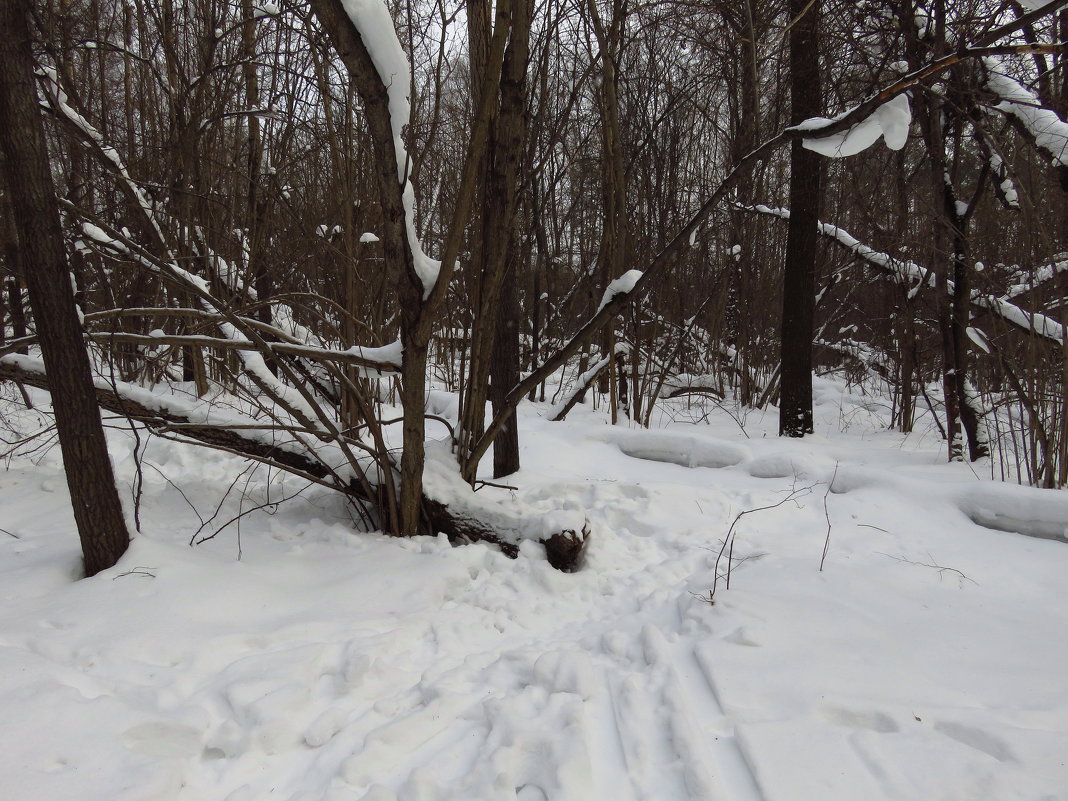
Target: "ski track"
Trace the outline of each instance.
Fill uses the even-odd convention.
[[[633,546],[632,563],[608,575],[563,576],[533,557],[513,578],[500,574],[517,566],[483,545],[445,552],[467,564],[447,584],[442,605],[420,620],[373,613],[344,629],[320,620],[294,621],[257,634],[215,633],[191,652],[179,639],[108,640],[95,647],[67,643],[52,633],[80,627],[78,619],[49,618],[4,639],[3,648],[34,655],[58,692],[83,702],[126,706],[130,723],[113,734],[132,759],[152,768],[153,779],[128,798],[242,801],[273,797],[296,801],[438,801],[473,800],[763,801],[733,737],[733,728],[699,666],[694,648],[707,631],[694,629],[690,607],[707,608],[679,587],[671,553],[652,562],[648,527],[640,512],[644,489],[626,503],[615,503],[630,488],[595,484],[581,491],[597,526],[616,529]],[[611,585],[658,587],[634,599],[612,594]],[[651,579],[637,586],[621,573],[640,568]],[[408,547],[444,551],[445,544],[426,541]]]

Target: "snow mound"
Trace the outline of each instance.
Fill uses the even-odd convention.
[[[734,466],[748,459],[750,455],[745,448],[725,441],[702,438],[679,433],[643,430],[611,429],[593,435],[591,439],[612,444],[627,456],[648,461],[669,463],[689,468],[703,467],[708,468],[721,468]]]
[[[958,503],[962,511],[975,523],[987,528],[1041,538],[1068,541],[1068,492],[1040,489],[1014,485],[985,483],[981,486],[969,487],[958,494]]]
[[[751,477],[769,479],[795,477],[803,481],[812,480],[822,475],[822,471],[818,470],[814,462],[806,457],[795,454],[785,453],[774,453],[759,456],[745,463],[744,468]]]

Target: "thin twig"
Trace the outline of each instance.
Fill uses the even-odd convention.
[[[792,488],[787,496],[773,504],[752,509],[744,510],[735,517],[724,539],[718,552],[714,567],[714,575],[713,586],[709,592],[708,602],[714,604],[714,599],[720,575],[719,566],[723,556],[729,545],[728,562],[725,576],[727,589],[730,589],[730,580],[732,561],[733,544],[736,528],[742,517],[754,513],[773,509],[808,493],[817,485],[813,484],[802,488]]]
[[[119,578],[132,575],[140,575],[152,578],[156,578],[156,574],[151,572],[149,568],[138,566],[128,571],[118,574],[112,578],[113,581]]]
[[[823,504],[827,528],[825,540],[819,570],[822,573],[828,552],[831,532],[831,523],[829,515],[828,500],[833,487],[839,465],[839,461],[836,461],[833,473],[823,500]]]
[[[250,463],[233,479],[225,492],[219,501],[215,511],[209,519],[203,522],[191,538],[189,545],[200,544],[204,539],[197,541],[197,537],[203,529],[213,522],[220,513],[223,505],[237,483],[247,473],[257,467],[257,463]]]
[[[204,525],[204,519],[195,506],[181,488],[173,481],[158,467],[152,463],[147,461],[142,464],[151,468],[157,472],[169,486],[175,490],[182,497],[185,502],[192,510],[200,522],[202,528]]]
[[[232,524],[239,521],[246,516],[254,512],[270,507],[276,508],[283,503],[297,497],[314,484],[314,482],[310,482],[299,490],[288,496],[276,501],[269,501],[244,510],[221,526],[211,534],[206,535],[195,541],[195,545],[199,545],[216,537],[226,528]]]
[[[910,560],[903,557],[893,555],[882,552],[876,552],[887,557],[906,564],[931,568],[939,571],[940,576],[946,572],[956,573],[961,580],[969,581],[979,587],[979,583],[975,581],[956,568],[935,564],[932,557],[932,562],[928,563]]]

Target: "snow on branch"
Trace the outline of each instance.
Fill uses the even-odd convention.
[[[833,225],[820,222],[819,233],[829,238],[864,261],[896,277],[903,282],[916,281],[916,287],[924,285],[935,287],[934,272],[911,261],[899,259],[866,246],[846,231]],[[1015,326],[1060,345],[1064,344],[1064,327],[1061,322],[1040,313],[1026,311],[1013,304],[1008,298],[985,294],[977,290],[972,292],[970,299],[971,304],[989,311]],[[738,208],[789,220],[790,213],[788,209],[758,206]],[[954,290],[953,281],[947,281],[947,289],[951,294]]]
[[[857,105],[831,118],[812,118],[783,130],[782,135],[789,139],[801,137],[805,147],[833,157],[840,157],[859,153],[883,137],[890,148],[899,149],[906,141],[911,118],[907,97],[909,92],[925,80],[963,61],[970,59],[1061,52],[1066,48],[1063,44],[993,44],[1039,16],[1055,9],[1058,4],[1052,3],[1038,11],[1030,12],[1008,24],[989,31],[970,47],[963,47],[907,74]],[[763,150],[765,146],[760,146],[751,156]]]
[[[169,394],[164,395],[134,384],[101,376],[93,376],[97,402],[100,407],[145,423],[156,429],[166,429],[185,437],[257,458],[270,460],[318,479],[328,476],[332,470],[326,455],[329,450],[318,439],[308,442],[297,432],[268,425],[252,417],[221,408],[218,404],[202,401],[188,401]],[[0,379],[12,379],[49,391],[50,387],[43,361],[26,356],[9,354],[0,357]],[[344,462],[339,453],[334,452],[340,465]]]
[[[640,270],[633,269],[627,271],[621,276],[611,281],[605,291],[598,308],[598,312],[611,302],[616,295],[623,294],[628,294],[634,290],[636,284],[643,274]]]
[[[82,231],[86,238],[106,252],[127,258],[161,278],[169,280],[192,293],[206,312],[219,315],[218,328],[225,338],[234,342],[242,341],[242,335],[257,346],[255,350],[236,350],[250,380],[305,426],[327,434],[333,426],[315,405],[308,391],[300,385],[290,386],[278,379],[267,365],[263,355],[271,353],[268,344],[257,331],[246,325],[222,303],[214,297],[206,280],[182,268],[173,260],[159,261],[116,232],[109,232],[99,225],[83,222]]]
[[[1013,276],[1013,282],[1009,287],[1004,297],[1013,298],[1028,293],[1060,275],[1068,272],[1068,253],[1061,253],[1053,256],[1047,263],[1027,271],[1019,270]]]
[[[341,0],[344,10],[359,36],[387,93],[389,113],[397,164],[397,177],[403,187],[402,194],[407,240],[413,259],[413,266],[423,285],[426,300],[437,281],[441,265],[440,261],[430,258],[424,251],[416,229],[414,188],[409,179],[411,164],[404,138],[404,129],[409,125],[411,116],[410,96],[411,86],[411,70],[407,56],[401,44],[388,8],[384,0]]]
[[[985,58],[984,62],[988,70],[986,87],[1001,100],[994,108],[1011,118],[1026,134],[1040,151],[1050,158],[1055,166],[1068,168],[1068,124],[1052,110],[1044,107],[1038,97],[1021,83],[1007,74],[999,61]]]
[[[152,231],[157,238],[157,243],[166,250],[166,240],[153,206],[138,184],[132,179],[124,162],[117,150],[106,143],[102,134],[82,115],[70,106],[67,96],[60,84],[56,70],[50,67],[41,67],[37,72],[43,83],[48,106],[62,119],[75,128],[83,140],[93,146],[91,151],[119,178],[121,186],[141,210]]]
[[[346,350],[339,350],[281,342],[268,342],[267,346],[272,354],[298,357],[317,362],[333,363],[356,367],[363,377],[379,377],[400,373],[401,343],[396,342],[388,346],[373,348],[352,347]],[[122,343],[146,346],[197,347],[239,351],[257,351],[260,345],[236,335],[231,338],[226,338],[197,335],[167,335],[158,330],[146,335],[109,331],[86,334],[87,339],[103,344]]]
[[[549,419],[555,422],[562,421],[600,374],[604,370],[613,362],[610,356],[605,357],[596,359],[590,368],[577,377],[574,385],[556,405],[549,411]]]
[[[911,261],[900,259],[891,255],[877,251],[862,243],[843,229],[827,223],[819,222],[818,227],[820,234],[831,239],[863,260],[898,278],[904,283],[914,282],[919,285],[925,284],[931,287],[935,286],[934,276],[931,271]],[[764,204],[750,207],[738,207],[743,209],[788,220],[790,216],[790,209],[769,207]]]
[[[882,138],[890,150],[900,150],[906,143],[911,122],[911,110],[907,93],[903,93],[877,108],[867,117],[844,131],[818,138],[803,138],[802,143],[805,148],[829,157],[836,158],[852,156],[865,150]],[[814,117],[800,123],[792,129],[802,132],[809,131],[817,132],[848,116],[855,109],[850,109],[834,118]]]

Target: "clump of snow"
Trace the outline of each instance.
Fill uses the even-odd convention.
[[[738,464],[749,458],[750,454],[745,448],[725,441],[716,441],[703,437],[695,437],[680,433],[619,429],[610,429],[595,435],[594,439],[614,444],[625,456],[648,461],[669,463],[690,468],[702,467],[709,468],[720,468]]]
[[[804,147],[826,156],[837,158],[855,155],[866,149],[882,138],[890,150],[900,150],[906,143],[911,122],[911,110],[907,93],[902,93],[879,107],[868,117],[845,131],[828,136],[802,139]],[[816,132],[821,128],[847,115],[850,109],[834,118],[815,117],[796,125],[795,130]]]
[[[378,347],[369,347],[355,346],[350,348],[346,351],[367,360],[383,363],[383,367],[380,371],[370,367],[359,368],[361,373],[366,377],[377,377],[387,373],[396,372],[403,359],[403,344],[399,339],[387,345]]]
[[[263,2],[253,7],[253,19],[259,19],[265,17],[270,17],[279,15],[281,11],[280,7],[276,4],[272,2]]]
[[[631,292],[644,273],[639,270],[633,269],[627,271],[621,276],[611,281],[605,291],[597,311],[602,309],[617,295]]]

